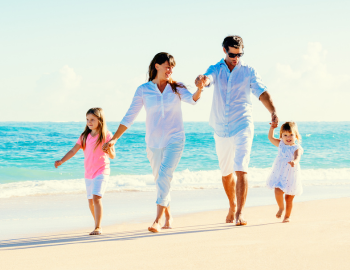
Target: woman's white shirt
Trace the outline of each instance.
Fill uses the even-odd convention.
[[[120,123],[128,128],[131,126],[144,105],[146,112],[146,135],[145,139],[148,146],[155,148],[163,148],[172,143],[185,139],[181,106],[181,100],[190,104],[196,104],[192,97],[193,95],[185,88],[177,88],[179,95],[174,93],[169,83],[167,85],[162,94],[156,85],[151,81],[138,87],[136,91],[129,109]]]

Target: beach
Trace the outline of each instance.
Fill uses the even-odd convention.
[[[207,123],[185,123],[186,141],[184,153],[172,180],[171,207],[175,221],[173,229],[156,234],[148,232],[147,228],[154,221],[156,210],[156,190],[150,166],[146,156],[144,137],[145,123],[135,123],[132,129],[121,139],[116,148],[117,158],[111,161],[111,175],[104,199],[103,236],[89,236],[94,224],[87,202],[84,181],[83,155],[81,151],[73,158],[58,169],[53,168],[54,161],[62,157],[75,143],[85,123],[50,123],[5,123],[0,124],[2,137],[0,163],[0,269],[113,269],[152,269],[156,268],[179,269],[219,269],[223,268],[256,269],[348,269],[349,231],[350,162],[348,156],[350,148],[348,133],[350,122],[328,123],[306,122],[301,124],[304,153],[301,160],[304,193],[296,198],[290,224],[283,224],[275,216],[277,209],[273,191],[266,188],[266,180],[278,150],[267,139],[268,123],[256,123],[250,166],[248,170],[249,188],[245,211],[248,226],[238,227],[225,223],[228,206],[227,198],[221,181],[212,130]],[[114,131],[119,124],[113,121],[109,126]]]
[[[350,269],[350,258],[348,254],[350,246],[350,214],[348,210],[350,206],[350,198],[345,198],[318,200],[295,203],[292,215],[292,222],[285,224],[274,217],[277,210],[276,205],[247,207],[245,213],[248,222],[248,226],[238,227],[223,222],[226,215],[226,209],[187,214],[176,217],[173,229],[154,234],[147,231],[148,222],[134,223],[136,222],[118,224],[104,227],[104,233],[100,236],[88,236],[89,229],[57,233],[37,234],[35,236],[4,240],[0,242],[1,269],[129,269],[155,269],[159,268],[174,269],[300,269]]]

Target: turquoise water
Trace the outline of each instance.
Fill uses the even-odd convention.
[[[57,169],[53,165],[55,160],[61,159],[65,153],[73,147],[85,126],[85,122],[64,122],[60,123],[48,122],[31,123],[27,122],[1,122],[0,127],[0,197],[2,192],[1,185],[17,183],[17,188],[22,182],[34,181],[37,186],[40,181],[46,181],[80,179],[84,177],[83,152],[79,151],[76,156]],[[299,122],[298,126],[303,139],[302,144],[304,151],[300,166],[310,174],[314,172],[313,180],[320,172],[332,175],[328,176],[337,178],[339,174],[348,174],[350,166],[350,122]],[[212,129],[207,122],[185,122],[186,143],[184,152],[176,172],[211,172],[219,170]],[[146,144],[144,140],[145,134],[145,123],[137,122],[129,129],[118,142],[116,146],[117,157],[111,161],[111,176],[138,177],[139,185],[142,177],[151,174],[151,169],[145,153]],[[269,168],[270,168],[277,153],[277,148],[270,143],[267,138],[269,123],[255,123],[255,130],[250,167],[264,173]],[[114,133],[118,126],[119,122],[108,122],[108,129]],[[340,175],[338,179],[345,179],[347,175]],[[194,182],[200,184],[202,180],[198,179]],[[204,182],[210,181],[206,178]]]

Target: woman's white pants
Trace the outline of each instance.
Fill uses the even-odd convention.
[[[184,147],[184,140],[182,140],[177,142],[169,144],[164,148],[157,148],[147,147],[147,156],[150,162],[155,179],[157,191],[157,199],[156,203],[162,206],[168,207],[170,203],[170,193],[171,181],[173,177],[173,174],[181,158]]]

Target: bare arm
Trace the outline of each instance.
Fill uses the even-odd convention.
[[[265,91],[260,95],[259,99],[270,113],[271,113],[271,118],[272,124],[274,123],[278,125],[279,120],[277,114],[276,110],[270,95],[267,91]]]
[[[114,146],[117,141],[123,134],[127,129],[127,127],[121,124],[120,124],[117,130],[111,140],[103,145],[102,148],[102,149],[104,152],[109,154],[109,149],[112,148],[113,148],[114,153],[114,157],[113,158],[115,157],[115,153]]]
[[[268,134],[268,138],[272,144],[276,146],[277,147],[279,146],[280,140],[281,139],[276,139],[274,136],[274,130],[277,126],[276,124],[272,123],[271,122],[271,126]]]
[[[195,102],[196,101],[201,97],[202,89],[201,88],[197,88],[199,89],[193,94],[192,98]]]
[[[61,165],[65,162],[69,160],[71,158],[78,152],[81,147],[81,145],[77,144],[68,152],[67,153],[61,160],[59,160],[55,161],[55,168],[56,168]]]
[[[112,147],[108,148],[107,152],[105,153],[108,153],[109,158],[114,159],[116,155],[115,150],[114,144]]]
[[[287,163],[291,165],[291,167],[293,167],[300,162],[301,156],[301,151],[302,150],[298,149],[294,152],[294,160]]]

